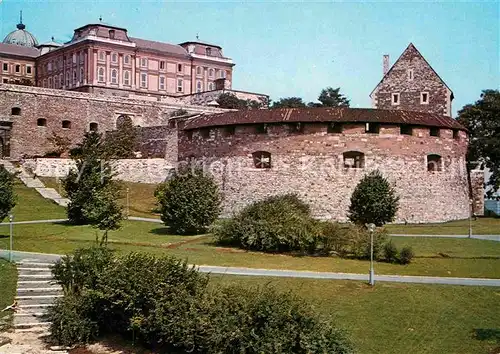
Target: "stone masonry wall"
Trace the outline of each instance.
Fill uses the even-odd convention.
[[[318,217],[345,220],[351,194],[362,176],[375,169],[379,169],[388,179],[400,197],[400,208],[397,214],[397,222],[438,222],[468,218],[469,196],[465,156],[467,143],[465,133],[461,131],[458,139],[454,139],[452,130],[442,129],[440,137],[430,137],[428,127],[414,128],[412,136],[401,135],[397,125],[384,125],[378,134],[366,134],[362,124],[345,125],[343,134],[328,134],[325,122],[304,124],[302,132],[290,133],[290,125],[281,124],[269,125],[267,134],[257,134],[254,125],[237,126],[234,135],[227,135],[225,128],[211,128],[208,138],[203,138],[199,131],[193,131],[190,140],[190,133],[180,132],[179,155],[181,159],[193,158],[214,174],[224,195],[223,208],[225,216],[237,211],[247,204],[271,195],[287,193],[298,193],[301,198],[311,205],[313,213]],[[357,169],[343,168],[343,154],[347,151],[357,151],[365,153],[365,167]],[[255,169],[252,152],[265,151],[271,153],[272,169]],[[442,172],[427,172],[427,154],[438,154],[442,156]]]
[[[144,126],[155,126],[167,124],[171,112],[182,108],[191,113],[215,113],[227,111],[222,109],[188,105],[181,103],[175,105],[158,101],[154,102],[127,98],[102,96],[100,95],[43,88],[0,84],[0,120],[12,122],[12,132],[10,142],[10,157],[16,159],[25,156],[42,156],[46,153],[54,150],[54,146],[47,139],[54,133],[71,139],[74,144],[82,139],[84,132],[89,130],[90,123],[97,123],[99,132],[109,131],[115,129],[118,116],[122,114],[130,115],[135,125]],[[21,115],[12,115],[11,111],[14,106],[21,109]],[[62,123],[65,119],[71,123],[70,128],[63,128]],[[46,125],[41,127],[37,125],[38,119],[45,119]]]
[[[112,162],[112,170],[117,174],[116,179],[124,181],[154,184],[164,182],[173,167],[166,159],[153,158],[151,159],[126,159],[116,160]],[[76,168],[74,161],[70,159],[56,158],[40,158],[36,159],[28,159],[22,161],[24,167],[28,168],[40,177],[56,177],[61,178],[66,177],[70,170]]]
[[[400,59],[396,62],[388,74],[377,87],[372,94],[372,99],[374,108],[385,109],[395,109],[433,113],[451,116],[451,105],[450,98],[451,92],[441,80],[417,50],[412,44],[402,55]],[[397,105],[392,104],[392,93],[400,93],[400,103]],[[429,97],[428,104],[421,104],[421,92],[427,92]],[[413,69],[413,79],[409,79],[408,69]]]

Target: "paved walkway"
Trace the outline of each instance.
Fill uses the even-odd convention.
[[[195,266],[200,271],[205,273],[224,274],[247,276],[259,276],[282,277],[304,278],[334,280],[349,280],[368,281],[368,268],[366,274],[350,273],[319,272],[269,269],[260,269],[236,267],[204,266]],[[454,285],[477,286],[491,286],[500,287],[500,279],[476,278],[440,277],[420,276],[382,275],[375,275],[375,280],[383,282],[417,283],[428,284],[443,284]],[[54,262],[60,258],[60,255],[13,251],[13,259],[17,262],[28,259],[37,259],[41,262]],[[4,258],[8,259],[8,250],[0,250],[0,258]]]
[[[467,235],[439,235],[419,234],[390,234],[390,236],[399,237],[424,237],[445,238],[460,238],[464,239],[470,237]],[[498,241],[500,242],[500,235],[473,235],[469,238],[476,239]]]

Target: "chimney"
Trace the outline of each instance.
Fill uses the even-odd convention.
[[[383,55],[383,75],[385,76],[389,70],[389,55]]]

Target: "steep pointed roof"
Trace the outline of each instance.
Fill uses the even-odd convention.
[[[451,99],[455,98],[454,97],[453,92],[439,75],[433,68],[412,42],[410,42],[406,49],[405,49],[399,57],[394,63],[388,71],[382,78],[372,91],[369,96],[371,97],[373,93],[380,85],[384,80],[384,79],[390,75],[393,69],[399,61],[403,58],[405,54],[412,51],[418,55],[427,65],[434,73],[443,84],[445,86],[446,86],[451,93]]]

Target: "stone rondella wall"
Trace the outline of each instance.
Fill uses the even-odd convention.
[[[156,184],[163,182],[173,167],[164,159],[123,159],[121,160],[116,160],[112,162],[113,171],[117,174],[116,178],[123,181]],[[76,168],[74,161],[70,159],[46,158],[40,158],[38,159],[32,159],[23,161],[23,166],[34,172],[37,176],[44,177],[65,177],[71,169]]]

